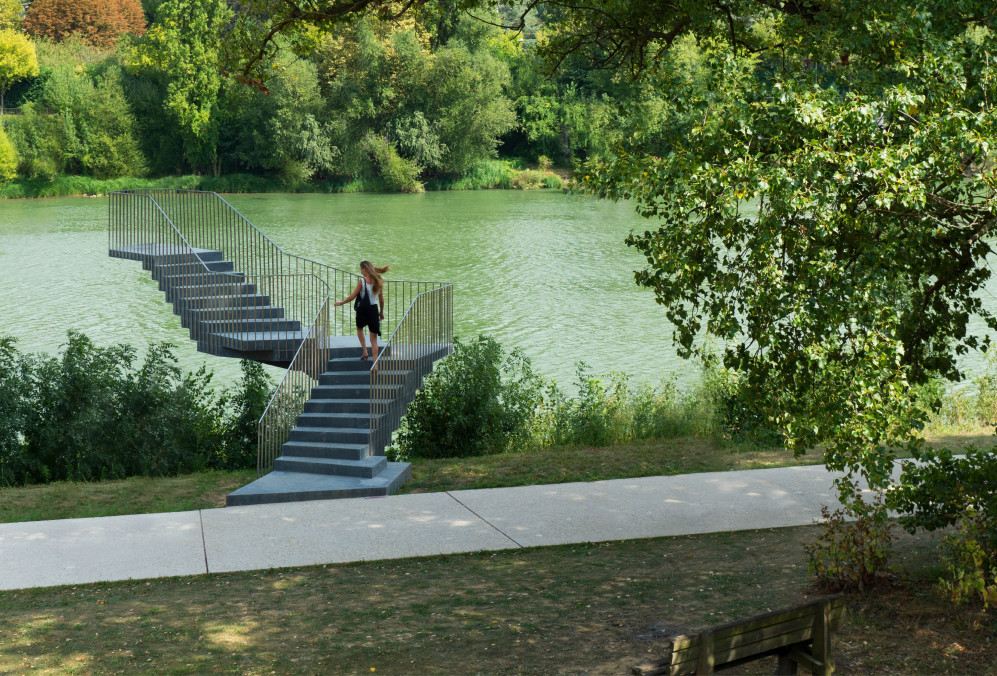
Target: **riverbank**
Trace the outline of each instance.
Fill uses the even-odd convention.
[[[98,179],[86,176],[64,175],[50,179],[28,179],[12,182],[0,188],[0,199],[22,199],[87,196],[98,196],[123,189],[166,189],[199,190],[222,193],[395,193],[383,180],[376,178],[344,178],[326,181],[292,181],[249,174],[230,174],[217,177],[201,175],[169,176],[156,178],[129,177],[110,179]],[[432,178],[421,184],[423,190],[432,191],[501,189],[562,189],[570,173],[567,169],[530,168],[520,162],[509,160],[489,160],[480,164],[462,176]]]

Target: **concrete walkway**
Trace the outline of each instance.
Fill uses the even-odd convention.
[[[837,505],[831,476],[822,465],[575,483],[223,508],[185,512],[0,524],[0,589],[8,589],[312,565],[563,544],[806,525],[819,518],[821,505]]]

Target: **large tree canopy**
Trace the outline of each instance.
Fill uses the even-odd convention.
[[[622,148],[615,159],[586,166],[585,183],[600,196],[632,199],[656,225],[628,240],[647,256],[648,266],[636,276],[667,309],[682,351],[689,354],[704,331],[725,340],[724,363],[746,374],[752,395],[797,450],[824,444],[830,467],[859,473],[880,487],[888,481],[893,447],[914,440],[928,408],[912,388],[936,375],[959,380],[956,355],[986,345],[970,328],[973,316],[983,321],[976,328],[997,328],[992,312],[981,302],[980,290],[991,275],[984,258],[992,251],[987,238],[997,224],[997,178],[994,171],[997,34],[993,33],[994,5],[989,2],[890,2],[841,0],[833,2],[783,3],[745,2],[694,8],[677,3],[671,20],[623,11],[623,3],[595,3],[603,12],[575,9],[543,47],[553,59],[571,50],[589,50],[605,59],[645,69],[661,47],[690,30],[709,59],[707,86],[664,58],[648,75],[659,79],[683,114],[667,155],[650,157],[639,147]]]

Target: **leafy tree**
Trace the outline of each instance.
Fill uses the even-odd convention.
[[[27,37],[13,30],[0,30],[0,110],[4,105],[4,94],[17,82],[37,76],[39,72],[37,58],[34,46]]]
[[[216,175],[219,171],[217,149],[219,130],[219,116],[218,103],[222,77],[219,71],[219,55],[216,36],[232,14],[225,0],[166,0],[157,8],[157,21],[135,48],[129,65],[131,72],[158,80],[165,89],[164,107],[176,122],[188,160],[194,166],[210,164]]]
[[[136,0],[34,0],[23,21],[23,29],[30,34],[47,37],[56,41],[61,41],[75,35],[92,45],[104,48],[113,47],[122,34],[140,35],[145,31],[146,24],[141,4]]]
[[[797,452],[823,444],[828,467],[864,477],[876,488],[889,483],[894,449],[904,445],[918,449],[918,436],[931,402],[919,400],[912,386],[937,375],[959,380],[955,355],[987,344],[967,331],[970,316],[979,316],[993,329],[997,324],[976,293],[989,277],[987,235],[997,223],[997,191],[991,157],[997,134],[993,105],[997,75],[990,53],[996,48],[992,4],[968,1],[953,7],[934,1],[813,4],[741,2],[731,23],[708,6],[664,13],[608,1],[594,4],[611,18],[579,9],[543,47],[555,61],[569,51],[589,49],[607,64],[624,62],[637,69],[687,31],[698,36],[706,51],[709,85],[704,87],[665,60],[649,75],[694,124],[672,130],[667,156],[652,156],[639,146],[585,167],[584,183],[599,196],[631,199],[656,224],[628,241],[647,256],[648,266],[636,276],[667,309],[681,354],[694,355],[703,331],[728,341],[723,363],[746,374],[749,395],[785,435],[786,443]],[[845,480],[842,497],[852,499],[854,486]]]
[[[17,177],[17,168],[18,164],[16,150],[1,126],[0,129],[0,187]]]
[[[24,114],[8,121],[8,130],[18,152],[22,173],[27,176],[49,178],[65,172],[104,178],[142,175],[145,170],[145,160],[140,150],[135,118],[126,99],[122,85],[122,71],[115,63],[95,65],[92,70],[79,67],[61,66],[49,69],[33,95],[36,100],[23,106]]]
[[[462,172],[478,160],[494,155],[499,136],[512,126],[514,118],[510,103],[501,90],[508,79],[507,68],[485,49],[472,53],[459,39],[432,53],[423,45],[419,28],[415,25],[389,30],[368,19],[325,38],[317,54],[317,63],[327,105],[327,118],[332,142],[343,151],[337,170],[353,176],[368,170],[378,173],[391,163],[379,162],[371,168],[368,148],[358,146],[354,139],[367,138],[370,132],[393,145],[393,150],[373,154],[386,160],[392,152],[430,172]]]
[[[0,0],[0,30],[16,30],[20,29],[23,11],[23,7],[20,0]]]
[[[222,135],[222,153],[238,163],[238,168],[278,174],[289,180],[307,180],[317,173],[329,173],[335,165],[339,150],[331,143],[326,126],[320,122],[324,102],[320,96],[316,69],[311,62],[298,61],[271,82],[268,96],[246,86],[224,89],[223,107],[233,114]]]

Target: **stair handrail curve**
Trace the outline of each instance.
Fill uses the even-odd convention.
[[[206,288],[232,296],[259,291],[282,308],[281,321],[277,329],[265,334],[243,333],[251,337],[245,344],[248,350],[261,349],[268,340],[279,347],[273,352],[278,355],[291,353],[301,339],[299,324],[315,316],[315,308],[331,291],[324,278],[309,269],[271,266],[253,270],[248,274],[245,270],[231,271],[212,269],[212,265],[221,262],[207,260],[208,255],[224,253],[215,250],[221,242],[215,237],[205,242],[191,241],[191,232],[186,233],[179,227],[177,214],[168,214],[152,190],[115,191],[109,194],[109,250],[115,255],[138,258],[157,276],[157,267],[172,263],[182,268],[191,265],[177,275],[186,286],[172,289],[167,272],[159,282],[186,327],[207,327],[202,334],[192,336],[205,351],[214,354],[224,353],[222,335],[240,332],[238,321],[232,318],[226,305],[202,298],[204,305],[195,305],[187,294]],[[271,245],[270,239],[259,233]]]
[[[329,308],[333,294],[329,293],[304,335],[284,375],[279,382],[258,422],[257,476],[261,477],[272,470],[273,464],[295,421],[303,411],[311,389],[317,381],[327,359],[329,331]]]
[[[432,371],[433,362],[453,352],[453,284],[446,284],[417,295],[397,324],[372,365],[370,375],[370,455],[382,455],[390,443],[392,434],[397,428],[424,377]]]
[[[250,276],[255,272],[252,268],[259,260],[283,270],[312,273],[324,280],[335,296],[344,297],[351,293],[361,277],[355,273],[286,252],[226,200],[215,192],[208,191],[147,188],[110,192],[112,211],[116,196],[147,196],[160,206],[160,210],[170,218],[180,233],[191,232],[190,240],[193,246],[210,250],[222,249],[239,270]],[[445,283],[410,280],[385,280],[384,292],[386,299],[384,330],[390,330],[400,321],[401,313],[418,293],[441,286]],[[335,335],[351,335],[354,330],[350,307],[343,305],[333,314]],[[242,258],[232,253],[232,245],[249,249],[255,256]],[[236,225],[249,231],[249,235],[236,231]],[[318,307],[320,299],[313,299],[312,308]]]

